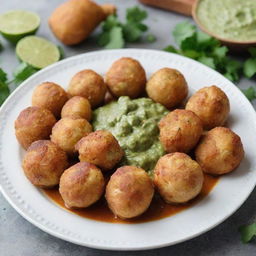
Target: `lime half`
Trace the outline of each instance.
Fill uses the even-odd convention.
[[[10,41],[14,43],[18,42],[20,39],[28,35],[35,34],[35,33],[39,27],[40,23],[40,18],[36,13],[20,10],[13,10],[0,15],[0,31],[3,36]]]
[[[60,58],[60,53],[58,47],[49,41],[43,38],[35,36],[27,36],[19,41],[17,44],[16,49],[16,53],[19,59],[24,62],[36,68],[40,69],[45,67],[53,63],[57,62]]]

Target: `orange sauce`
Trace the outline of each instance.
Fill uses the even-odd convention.
[[[208,195],[217,183],[219,179],[218,177],[215,177],[205,174],[204,184],[201,193],[194,199],[187,203],[179,205],[175,205],[167,204],[162,200],[158,194],[155,195],[149,208],[144,214],[138,217],[131,219],[127,220],[123,220],[119,218],[115,217],[108,207],[105,198],[103,198],[93,205],[87,208],[83,209],[68,209],[66,208],[59,192],[58,188],[50,189],[43,189],[43,191],[50,199],[63,208],[69,211],[82,217],[91,219],[99,221],[115,223],[139,223],[151,221],[161,219],[178,213],[188,208],[194,206],[198,202]]]

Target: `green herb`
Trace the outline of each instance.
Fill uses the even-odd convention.
[[[250,87],[241,91],[245,94],[244,95],[248,98],[248,100],[252,101],[252,100],[256,99],[256,92],[255,87]]]
[[[0,52],[3,48],[3,47],[0,41]]]
[[[60,53],[60,60],[64,59],[65,57],[65,53],[62,47],[61,46],[57,46],[58,49]]]
[[[250,48],[249,47],[249,52],[251,56],[250,58],[246,60],[243,68],[244,75],[248,78],[249,78],[253,77],[256,73],[256,48],[252,48],[254,47]]]
[[[22,62],[15,70],[13,74],[14,75],[14,79],[13,82],[17,85],[18,85],[32,75],[38,71],[38,70],[28,64],[24,62]]]
[[[9,96],[10,92],[7,81],[7,74],[2,70],[4,69],[0,68],[0,107],[8,96]]]
[[[147,42],[152,43],[156,41],[156,37],[152,34],[148,34],[146,37]]]
[[[240,227],[239,230],[241,237],[241,239],[243,243],[247,243],[251,241],[252,240],[255,235],[256,237],[256,223],[252,223],[252,224]]]
[[[227,47],[221,45],[220,41],[202,32],[197,30],[195,26],[187,22],[179,23],[174,29],[173,34],[174,38],[179,48],[175,48],[174,46],[170,45],[164,48],[163,50],[174,53],[177,53],[196,60],[218,71],[223,74],[229,79],[233,81],[238,81],[240,76],[241,64],[237,61],[232,59],[227,56],[228,51]]]
[[[104,47],[108,49],[123,48],[126,43],[139,42],[142,36],[148,28],[143,22],[147,17],[147,11],[143,10],[136,6],[126,10],[126,20],[124,23],[120,21],[116,15],[112,15],[108,16],[106,20],[102,24],[102,31],[98,38],[98,46]],[[155,39],[152,34],[148,40],[149,41],[153,42]]]

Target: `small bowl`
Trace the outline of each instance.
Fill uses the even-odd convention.
[[[196,0],[192,8],[192,16],[197,25],[199,26],[201,30],[213,37],[219,40],[222,44],[227,46],[231,50],[235,52],[243,52],[247,50],[248,48],[256,46],[256,40],[241,41],[224,38],[223,38],[212,32],[206,29],[200,22],[197,16],[197,9],[198,5],[201,0]]]

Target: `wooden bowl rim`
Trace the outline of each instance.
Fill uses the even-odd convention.
[[[256,44],[256,39],[254,40],[243,41],[239,40],[234,40],[221,37],[210,31],[203,25],[202,25],[197,16],[197,12],[196,12],[200,1],[203,1],[201,0],[195,0],[195,1],[192,7],[192,16],[194,20],[201,30],[215,38],[219,40],[228,44],[236,44],[241,46],[246,45],[252,44]]]

